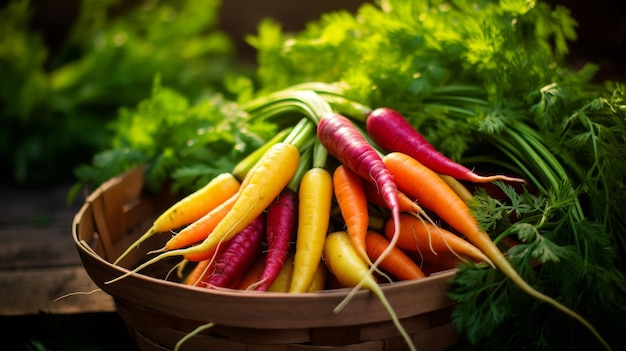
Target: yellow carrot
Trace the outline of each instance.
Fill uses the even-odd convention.
[[[328,270],[324,263],[320,261],[314,275],[311,283],[307,291],[308,292],[314,292],[319,291],[324,289],[326,285],[326,281]]]
[[[289,292],[306,292],[310,285],[321,258],[325,237],[328,230],[333,193],[332,175],[324,169],[316,167],[309,170],[305,173],[300,183],[299,194],[298,226],[296,240],[296,249],[294,263],[294,269]]]
[[[236,201],[232,208],[206,239],[197,245],[186,248],[168,251],[162,253],[121,276],[106,283],[112,283],[140,270],[165,258],[170,257],[201,252],[213,249],[228,240],[248,226],[251,222],[261,214],[288,183],[296,172],[300,157],[298,148],[292,144],[278,143],[268,150],[259,161],[247,175]]]
[[[115,260],[114,264],[119,263],[130,251],[138,246],[153,235],[157,233],[170,231],[191,223],[197,220],[225,201],[238,191],[240,184],[238,180],[230,173],[222,173],[214,178],[202,188],[190,194],[177,202],[159,216],[153,223],[146,233],[145,233],[131,245]]]
[[[267,291],[274,292],[283,292],[288,293],[294,268],[294,255],[292,251],[285,260],[282,268],[273,282],[270,286]],[[325,289],[328,271],[325,265],[320,261],[307,292],[313,292]]]
[[[294,255],[291,251],[285,260],[282,268],[272,284],[270,286],[267,291],[274,292],[288,292],[293,272],[294,264]]]
[[[394,324],[407,343],[411,350],[416,351],[415,347],[411,338],[401,324],[392,307],[385,296],[383,291],[370,271],[368,266],[355,250],[346,231],[338,231],[329,234],[326,238],[323,251],[326,264],[331,272],[342,285],[349,287],[363,287],[369,290],[376,295],[387,310],[391,317]],[[336,308],[336,312],[340,310],[344,306],[341,304]],[[344,302],[348,301],[350,299],[345,299]]]

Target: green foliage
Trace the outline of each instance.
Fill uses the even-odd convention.
[[[220,173],[232,171],[235,165],[245,156],[260,146],[277,132],[274,124],[258,121],[254,123],[247,123],[247,114],[235,103],[226,99],[222,94],[212,94],[193,102],[179,92],[162,86],[157,79],[150,97],[139,102],[135,108],[123,108],[110,126],[113,135],[112,144],[105,150],[95,155],[92,163],[83,165],[76,169],[76,174],[82,185],[96,186],[116,175],[138,165],[148,165],[145,179],[147,187],[154,191],[158,190],[167,182],[172,181],[173,190],[187,193],[196,190]]]
[[[505,196],[497,201],[483,190],[478,191],[471,203],[472,209],[484,229],[488,229],[496,243],[501,243],[504,237],[509,237],[520,243],[509,248],[506,253],[509,260],[522,277],[549,295],[558,297],[560,302],[577,310],[608,337],[614,346],[620,344],[619,333],[626,325],[623,317],[626,312],[626,285],[623,278],[611,271],[612,257],[610,238],[601,226],[588,221],[572,222],[568,213],[575,210],[576,195],[569,184],[553,190],[549,196],[534,195],[526,191],[519,193],[509,186],[498,183]],[[458,303],[453,313],[453,320],[473,345],[480,345],[481,349],[551,350],[558,344],[560,349],[582,350],[598,348],[594,338],[573,321],[555,313],[550,307],[536,302],[518,289],[500,272],[487,268],[481,268],[471,265],[462,265],[458,275],[452,280],[453,288],[450,297]]]
[[[216,28],[219,0],[142,2],[131,8],[122,8],[118,0],[82,1],[79,7],[80,11],[62,48],[57,52],[50,52],[43,42],[42,35],[30,25],[37,1],[13,0],[0,10],[3,20],[0,26],[0,73],[3,78],[0,84],[0,104],[2,108],[0,123],[0,156],[6,163],[7,171],[2,178],[21,185],[47,185],[72,179],[73,168],[86,161],[95,153],[107,146],[111,134],[104,126],[116,116],[118,108],[133,105],[148,97],[154,77],[158,74],[164,83],[193,99],[215,91],[226,91],[221,83],[224,73],[239,70],[233,63],[232,43],[228,37]]]

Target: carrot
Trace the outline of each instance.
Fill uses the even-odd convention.
[[[424,272],[426,274],[429,270],[433,270],[433,268],[439,271],[441,270],[454,269],[458,267],[458,266],[465,261],[457,255],[449,252],[445,252],[436,254],[432,253],[431,251],[413,252],[407,250],[406,252],[421,268]]]
[[[485,262],[493,266],[492,262],[482,251],[472,244],[455,234],[449,231],[410,215],[404,213],[400,215],[400,231],[397,246],[404,250],[421,252],[422,253],[427,251],[435,255],[446,253],[451,253],[455,255],[459,258],[471,259],[477,262]],[[395,225],[392,218],[385,223],[384,234],[389,239],[394,233]]]
[[[205,250],[196,252],[188,253],[183,255],[184,259],[191,262],[197,262],[216,257],[216,251],[217,251],[219,247],[215,246],[215,247]]]
[[[328,231],[333,193],[332,177],[328,171],[319,167],[314,167],[307,171],[303,176],[300,184],[299,193],[298,221],[296,239],[296,247],[294,261],[294,269],[289,292],[306,292],[310,285],[316,270],[321,259],[325,237]]]
[[[400,212],[409,212],[421,215],[427,217],[427,215],[421,207],[416,202],[412,200],[399,190],[397,190],[398,201],[400,208]],[[389,209],[387,205],[374,185],[368,182],[363,183],[367,201],[375,205],[385,208]]]
[[[231,287],[240,279],[256,260],[260,253],[266,228],[266,214],[261,212],[249,225],[226,242],[223,250],[218,257],[213,271],[208,277],[206,281],[207,287]]]
[[[258,282],[265,267],[266,256],[262,251],[259,256],[244,274],[241,278],[236,284],[235,288],[239,290],[250,290]]]
[[[417,264],[398,247],[394,247],[388,255],[380,263],[380,267],[395,277],[401,280],[408,280],[424,278],[425,275]],[[366,239],[366,245],[367,253],[371,260],[377,260],[389,245],[389,239],[380,234],[371,230],[367,232]]]
[[[266,238],[268,247],[264,269],[254,290],[261,291],[266,291],[274,281],[279,273],[289,252],[290,244],[296,225],[298,194],[286,187],[281,193],[269,206],[267,210],[267,225]]]
[[[189,285],[200,286],[199,282],[204,281],[212,269],[212,265],[215,261],[210,259],[204,259],[206,260],[199,261],[193,269],[187,276],[183,282],[184,284]]]
[[[202,286],[206,286],[205,282],[213,271],[215,266],[216,261],[213,257],[218,257],[223,250],[224,250],[224,246],[218,247],[205,252],[203,257],[198,256],[196,260],[190,260],[184,259],[190,262],[198,262],[194,268],[185,279],[185,284],[189,285]]]
[[[200,242],[207,237],[232,208],[239,194],[237,192],[228,199],[196,221],[184,228],[167,241],[164,247],[164,250],[171,250],[180,249]],[[192,261],[198,261],[197,257],[193,260],[190,256],[186,258]]]
[[[243,181],[238,197],[232,208],[205,240],[195,246],[164,252],[140,265],[133,270],[127,272],[122,275],[107,282],[110,284],[161,260],[168,257],[191,254],[209,250],[228,240],[246,227],[266,209],[274,198],[279,194],[295,173],[298,166],[300,155],[298,148],[292,144],[284,143],[277,143],[268,150],[247,175]]]
[[[297,169],[299,158],[299,151],[294,145],[283,143],[278,143],[268,150],[243,181],[244,185],[233,207],[207,238],[201,244],[182,253],[188,253],[200,250],[205,250],[231,238],[246,227],[267,208],[272,201],[282,190],[294,174]]]
[[[389,303],[381,287],[379,286],[366,263],[360,257],[353,247],[350,240],[348,233],[344,231],[339,231],[328,234],[324,247],[324,254],[325,262],[329,270],[343,286],[356,287],[362,286],[369,290],[376,295],[387,310],[392,319],[393,323],[401,334],[411,350],[415,351],[416,349],[411,338],[401,324],[395,312]],[[342,304],[336,307],[335,312],[341,310]]]
[[[335,169],[333,176],[333,186],[335,197],[345,223],[347,231],[356,251],[368,264],[372,263],[367,255],[365,240],[367,233],[369,219],[368,218],[368,204],[361,178],[342,164]]]
[[[437,150],[399,113],[389,108],[377,108],[370,113],[366,119],[366,129],[368,134],[374,142],[384,149],[391,152],[395,151],[404,153],[413,157],[435,172],[451,176],[455,178],[479,183],[497,180],[520,182],[524,182],[523,179],[510,177],[502,175],[486,176],[481,176],[473,172],[464,166],[451,160]]]
[[[285,260],[284,264],[275,280],[270,286],[267,291],[274,292],[289,292],[294,266],[294,253],[290,252]],[[322,261],[320,261],[314,274],[310,285],[307,290],[307,292],[313,292],[323,290],[326,286],[326,282],[328,274],[328,270]]]
[[[391,175],[385,166],[379,154],[368,142],[350,120],[343,116],[331,113],[323,116],[318,123],[317,132],[318,138],[327,151],[348,168],[363,178],[374,183],[392,214],[392,217],[398,219],[400,211],[397,188]],[[397,239],[394,237],[391,241],[389,247],[378,260],[371,265],[371,271],[375,271],[377,266],[395,245]]]
[[[326,285],[326,280],[328,271],[323,261],[320,261],[317,268],[315,272],[311,283],[306,292],[314,292],[319,291],[324,289]]]
[[[486,232],[480,230],[477,220],[471,213],[466,203],[433,171],[408,155],[398,152],[393,152],[384,156],[383,160],[386,166],[393,175],[399,188],[409,196],[418,200],[424,207],[433,211],[442,219],[481,250],[494,264],[501,271],[522,290],[532,297],[549,304],[578,321],[588,329],[606,348],[610,349],[608,344],[590,323],[577,313],[550,297],[538,291],[525,281],[511,265],[505,256],[494,243]],[[396,234],[394,238],[400,236]]]
[[[293,274],[294,264],[294,253],[290,252],[286,258],[282,267],[277,276],[269,287],[267,291],[274,292],[288,292],[291,280]]]
[[[116,260],[114,264],[118,263],[133,249],[137,247],[143,242],[153,235],[157,233],[170,231],[191,223],[195,221],[230,197],[239,190],[240,183],[231,173],[222,173],[215,177],[202,188],[188,195],[171,206],[156,219],[148,230],[137,240],[124,251]]]

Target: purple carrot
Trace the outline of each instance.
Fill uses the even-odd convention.
[[[380,193],[391,212],[396,225],[395,233],[399,232],[399,220],[400,208],[397,193],[397,187],[392,176],[387,169],[381,157],[348,118],[338,114],[327,114],[322,117],[317,128],[318,138],[329,154],[338,159],[341,163],[364,179],[373,183]],[[375,270],[381,260],[382,261],[396,244],[398,235],[394,235],[390,244],[372,266]]]
[[[266,235],[268,248],[266,257],[265,268],[253,290],[259,291],[267,291],[276,278],[283,267],[286,258],[288,254],[294,230],[296,226],[298,194],[286,187],[282,192],[270,205],[267,210],[267,226]]]
[[[224,244],[225,246],[218,257],[213,271],[206,280],[206,285],[208,288],[215,287],[231,287],[248,269],[255,261],[261,252],[263,241],[266,231],[266,214],[263,212],[250,223],[250,224]]]
[[[523,179],[510,177],[502,175],[486,176],[480,176],[464,166],[450,159],[437,150],[398,112],[389,108],[378,108],[371,112],[366,119],[366,129],[368,134],[377,145],[389,152],[400,152],[410,156],[437,173],[450,176],[458,179],[478,183],[484,183],[499,180],[517,182],[524,182]]]

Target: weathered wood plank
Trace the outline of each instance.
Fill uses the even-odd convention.
[[[108,312],[116,311],[113,300],[108,294],[98,291],[87,295],[83,294],[69,296],[56,301],[56,299],[69,293],[78,292],[90,292],[97,288],[82,266],[35,268],[0,271],[0,295],[2,299],[0,306],[0,315],[20,315],[44,313],[68,314],[75,313]]]
[[[0,187],[0,268],[4,269],[17,268],[80,265],[80,260],[71,237],[71,227],[72,219],[82,203],[82,199],[77,199],[75,205],[67,206],[64,200],[70,187],[67,185],[44,191]]]
[[[58,221],[42,227],[37,227],[26,225],[17,225],[0,227],[0,269],[39,267],[64,266],[81,264],[75,245],[71,237],[71,218],[69,222],[65,221]]]

